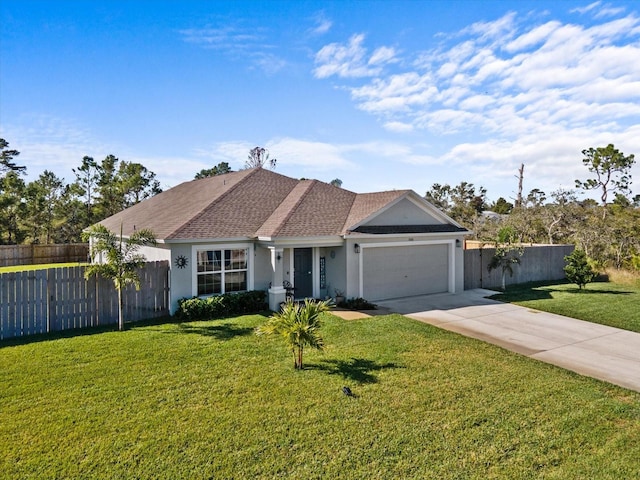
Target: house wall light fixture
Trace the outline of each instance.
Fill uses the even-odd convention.
[[[360,246],[357,242],[355,245],[354,243],[354,250],[356,254],[359,254],[360,252]]]

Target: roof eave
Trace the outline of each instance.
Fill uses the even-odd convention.
[[[254,237],[250,237],[245,236],[241,237],[214,237],[192,238],[176,238],[164,239],[164,243],[171,244],[192,244],[215,243],[232,243],[253,242],[257,239]]]
[[[452,238],[469,235],[474,232],[466,230],[462,231],[448,232],[409,233],[378,234],[376,234],[353,232],[348,232],[342,237],[347,238],[372,239],[379,239],[383,238],[388,239],[413,239],[417,237],[422,238]]]
[[[344,245],[344,238],[340,235],[325,235],[321,236],[317,236],[301,237],[297,236],[287,237],[259,237],[258,239],[259,243],[270,246],[279,246],[291,248],[318,247],[338,247]]]

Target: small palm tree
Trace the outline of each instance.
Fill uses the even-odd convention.
[[[102,225],[96,224],[87,229],[83,234],[83,239],[87,241],[91,240],[90,257],[94,258],[96,254],[104,253],[106,262],[102,263],[93,263],[85,270],[85,279],[95,275],[99,275],[112,280],[118,294],[118,306],[119,310],[118,323],[120,331],[124,330],[122,289],[128,284],[134,284],[136,289],[140,289],[140,281],[137,269],[143,266],[146,261],[146,257],[138,252],[139,248],[146,245],[157,245],[154,233],[147,229],[136,230],[129,238],[123,238],[122,227],[119,236],[113,233]]]
[[[517,236],[515,230],[511,227],[503,227],[499,231],[495,241],[495,252],[487,266],[489,272],[495,269],[501,269],[501,276],[502,290],[506,291],[506,273],[508,272],[510,276],[513,276],[513,266],[521,263],[521,257],[524,252],[523,248],[514,244]]]
[[[296,303],[289,301],[284,304],[280,312],[274,314],[267,323],[256,328],[256,335],[270,335],[274,334],[282,336],[294,355],[294,369],[303,369],[303,353],[305,345],[320,350],[324,349],[324,343],[319,331],[321,326],[320,316],[324,312],[328,311],[332,306],[331,300],[317,301],[306,299],[304,304]]]
[[[521,262],[519,253],[512,253],[512,251],[504,247],[498,247],[486,268],[490,272],[495,269],[501,269],[501,278],[502,290],[506,292],[506,273],[508,272],[510,276],[513,276],[513,265],[517,265]]]

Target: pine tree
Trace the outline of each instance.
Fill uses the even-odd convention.
[[[569,255],[564,257],[564,259],[567,264],[564,268],[564,270],[566,277],[569,281],[578,285],[579,289],[582,289],[586,284],[591,282],[596,275],[589,263],[585,252],[580,249],[576,249]]]

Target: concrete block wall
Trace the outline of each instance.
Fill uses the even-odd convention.
[[[559,280],[565,278],[564,269],[564,256],[569,255],[574,249],[574,245],[535,245],[524,247],[524,252],[521,258],[521,264],[513,266],[513,278],[507,273],[506,284],[511,285],[536,281]],[[476,248],[464,250],[464,286],[465,290],[477,288],[501,288],[502,269],[496,269],[491,272],[488,271],[487,266],[495,252],[495,248]]]

